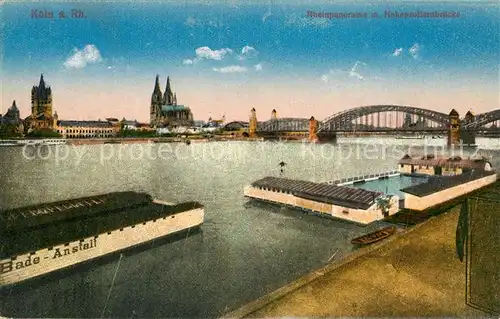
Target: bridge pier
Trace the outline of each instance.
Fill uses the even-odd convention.
[[[316,119],[312,116],[311,117],[309,121],[309,133],[308,138],[309,142],[317,142],[318,140],[317,130],[318,128],[318,123]]]
[[[257,121],[256,112],[255,108],[252,108],[250,117],[249,122],[249,137],[255,137],[256,135],[257,125]]]
[[[462,141],[463,145],[469,145],[471,146],[476,144],[476,130],[472,128],[470,129],[462,129],[460,133],[460,137]],[[468,111],[465,116],[464,121],[466,123],[473,123],[475,120],[475,115],[470,111]]]
[[[476,132],[473,130],[462,130],[460,133],[460,137],[462,141],[463,145],[467,146],[471,146],[476,145]]]
[[[459,145],[460,143],[461,138],[460,133],[460,119],[459,114],[455,109],[451,109],[453,110],[449,113],[449,129],[448,134],[447,145],[450,146]]]

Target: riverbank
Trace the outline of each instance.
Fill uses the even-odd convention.
[[[371,247],[358,251],[338,262],[333,263],[278,290],[224,316],[225,318],[302,317],[335,317],[346,316],[350,317],[417,316],[483,316],[487,314],[465,305],[465,262],[460,262],[455,253],[455,233],[460,208],[457,206],[446,213],[432,218],[426,222]]]

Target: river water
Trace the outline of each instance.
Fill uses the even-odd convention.
[[[216,142],[184,144],[113,144],[71,147],[57,146],[36,149],[4,147],[0,149],[0,209],[117,191],[142,191],[169,202],[198,201],[205,205],[205,222],[200,232],[185,239],[156,246],[140,252],[126,253],[118,264],[118,255],[105,263],[94,263],[89,267],[75,270],[55,279],[38,281],[23,287],[1,292],[0,315],[19,317],[215,317],[241,306],[327,264],[329,259],[337,260],[354,250],[349,240],[380,227],[383,221],[364,227],[347,222],[322,218],[297,211],[248,201],[243,195],[243,187],[264,176],[279,176],[279,162],[285,161],[284,177],[322,182],[348,177],[397,169],[397,160],[406,153],[417,154],[427,153],[468,156],[477,154],[488,157],[495,168],[500,167],[500,141],[496,139],[477,139],[481,149],[448,150],[441,139],[407,140],[368,137],[339,139],[338,145],[266,142]]]

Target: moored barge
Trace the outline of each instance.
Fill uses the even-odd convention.
[[[149,242],[167,236],[199,227],[204,221],[204,206],[197,202],[188,202],[175,204],[154,200],[149,194],[132,192],[113,193],[0,211],[0,287],[17,283],[77,264]]]

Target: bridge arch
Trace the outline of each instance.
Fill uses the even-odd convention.
[[[473,122],[463,124],[462,128],[467,129],[475,129],[486,126],[488,124],[498,121],[500,121],[500,109],[497,109],[492,111],[476,115]]]
[[[224,124],[224,129],[227,130],[238,130],[250,127],[248,122],[238,121],[232,121],[234,122],[230,122],[225,125]]]
[[[447,128],[449,125],[449,115],[447,114],[431,110],[409,106],[395,105],[372,105],[370,106],[364,106],[353,108],[333,114],[322,121],[318,128],[318,132],[335,131],[348,129],[352,126],[352,122],[357,119],[366,116],[379,113],[397,112],[414,115],[438,124],[441,128]]]
[[[277,119],[273,119],[263,122],[258,123],[258,131],[271,132],[301,132],[301,131],[305,132],[309,130],[309,119],[305,118],[281,118]]]

